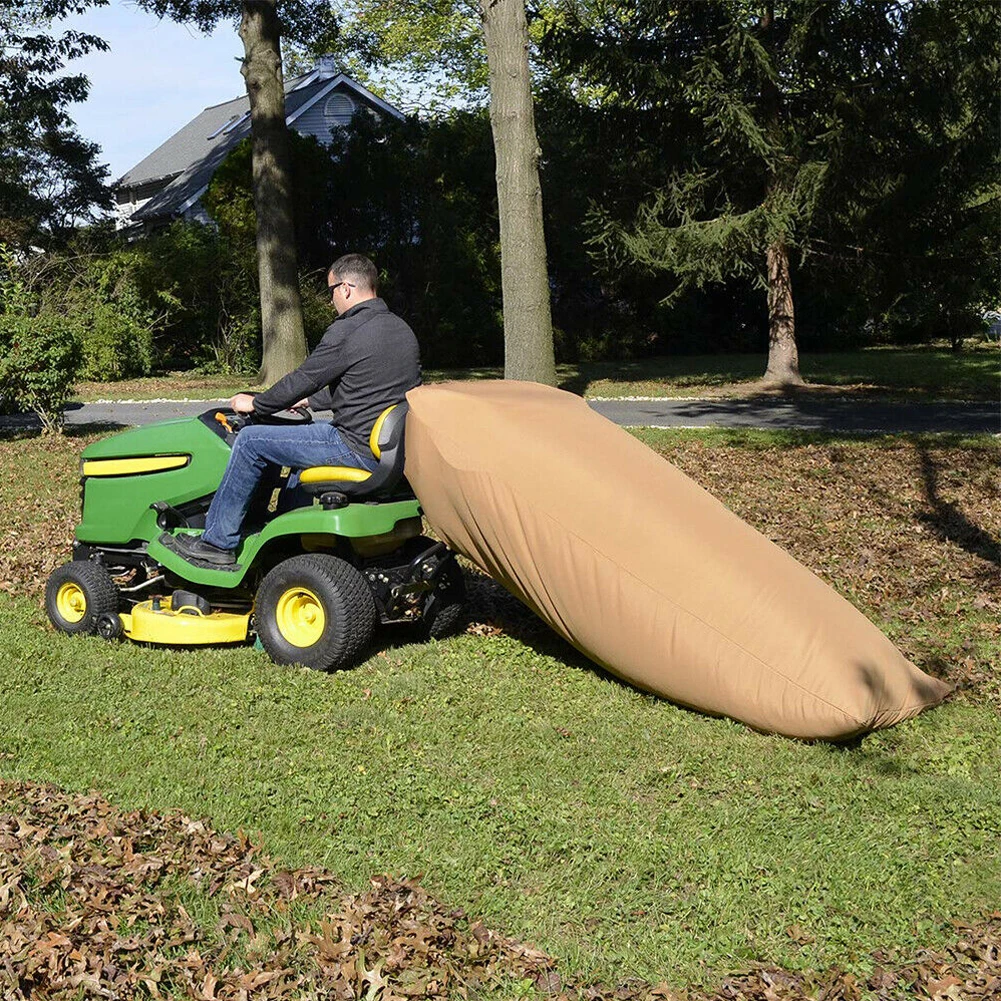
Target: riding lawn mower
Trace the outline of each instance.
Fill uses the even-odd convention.
[[[461,571],[446,545],[423,536],[420,504],[404,478],[404,437],[407,403],[383,411],[368,442],[378,464],[372,472],[351,467],[321,466],[299,471],[299,489],[289,489],[289,468],[268,467],[243,524],[244,534],[232,568],[189,561],[173,548],[175,535],[200,531],[236,436],[251,421],[296,424],[313,420],[307,410],[258,419],[222,410],[127,430],[88,446],[82,455],[82,520],[76,530],[72,561],[53,571],[46,588],[46,612],[61,631],[158,644],[195,645],[258,641],[276,663],[294,663],[325,671],[351,666],[371,642],[376,624],[412,623],[427,637],[439,638],[455,630],[463,618],[465,595]]]

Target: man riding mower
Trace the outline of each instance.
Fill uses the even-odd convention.
[[[447,548],[422,537],[419,504],[403,478],[406,392],[421,383],[418,347],[413,332],[376,294],[377,270],[363,255],[347,254],[333,264],[326,279],[337,317],[307,360],[260,396],[239,392],[230,402],[231,410],[125,432],[88,447],[83,454],[83,522],[77,527],[74,560],[51,575],[47,591],[47,611],[58,629],[166,643],[215,643],[245,640],[253,631],[274,659],[324,669],[347,666],[369,642],[376,622],[422,621],[430,635],[442,635],[458,621],[462,600],[462,575]],[[294,468],[302,489],[313,495],[313,503],[287,510],[290,491],[280,488]],[[334,422],[314,424],[305,409],[279,414],[295,402],[333,411]]]
[[[312,467],[300,473],[301,487],[313,496],[313,504],[282,511],[281,500],[289,470],[273,467],[263,477],[244,522],[245,534],[231,569],[190,562],[176,550],[176,535],[193,534],[202,527],[214,491],[225,469],[232,442],[253,421],[227,410],[128,430],[87,447],[82,460],[83,517],[76,531],[73,560],[52,573],[46,589],[46,608],[53,625],[67,633],[97,633],[109,639],[123,635],[135,641],[183,645],[240,642],[257,637],[274,661],[330,671],[350,666],[370,643],[376,623],[420,623],[426,635],[440,638],[456,628],[463,614],[464,585],[454,554],[421,534],[420,506],[403,477],[406,402],[385,411],[371,434],[372,454],[377,464],[371,473],[350,467]],[[308,416],[262,419],[308,423]]]

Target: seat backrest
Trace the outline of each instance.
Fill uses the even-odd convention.
[[[369,441],[369,446],[375,458],[379,459],[381,465],[384,451],[391,451],[398,448],[402,451],[406,417],[409,407],[408,402],[404,401],[399,404],[392,405],[382,412],[373,426]]]

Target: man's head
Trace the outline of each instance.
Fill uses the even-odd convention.
[[[370,259],[360,254],[348,254],[341,257],[333,263],[328,271],[327,280],[328,287],[331,291],[331,302],[339,315],[355,305],[377,296],[378,271]]]

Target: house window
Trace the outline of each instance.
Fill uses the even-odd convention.
[[[342,93],[334,93],[326,101],[324,107],[324,115],[327,120],[337,125],[344,126],[349,123],[355,110],[355,103],[350,97]]]

